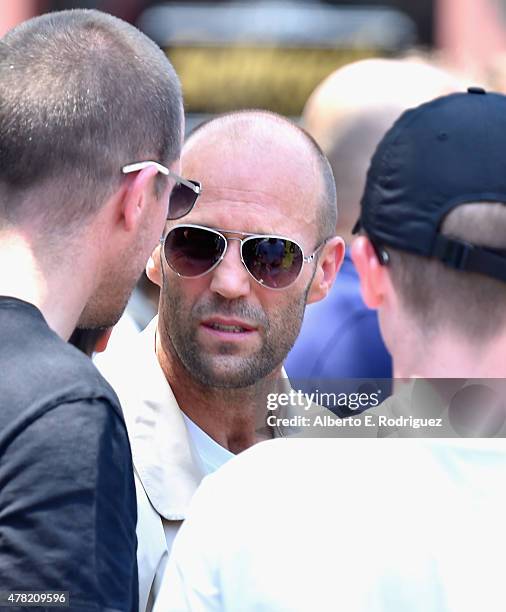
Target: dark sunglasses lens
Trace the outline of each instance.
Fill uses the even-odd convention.
[[[303,254],[299,246],[290,240],[271,237],[249,239],[243,243],[242,252],[244,262],[253,277],[262,284],[270,288],[285,288],[295,281],[303,265]]]
[[[224,251],[226,244],[223,237],[210,231],[189,226],[182,226],[169,231],[164,243],[164,252],[166,260],[170,267],[179,274],[186,277],[194,277],[203,274],[209,270],[218,262]]]
[[[191,211],[199,195],[189,187],[181,183],[177,183],[173,189],[169,201],[167,220],[174,220],[182,217]],[[189,182],[195,185],[200,191],[201,186],[198,181],[189,180]]]

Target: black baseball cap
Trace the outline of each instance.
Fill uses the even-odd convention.
[[[506,250],[491,249],[441,235],[440,229],[445,216],[456,207],[464,203],[499,202],[506,205],[506,96],[472,87],[465,93],[457,93],[439,98],[403,113],[381,140],[372,158],[361,203],[361,214],[352,232],[364,231],[376,248],[387,246],[423,256],[437,258],[450,267],[484,274],[506,282]]]

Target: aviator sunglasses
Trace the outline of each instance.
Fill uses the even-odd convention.
[[[272,289],[285,289],[294,283],[300,275],[304,263],[311,263],[326,241],[325,241],[309,256],[305,257],[302,248],[296,241],[282,236],[253,234],[237,231],[214,229],[190,224],[173,226],[161,241],[163,254],[167,263],[174,272],[183,278],[196,278],[211,272],[224,259],[230,239],[240,241],[241,260],[249,274],[262,286]],[[226,237],[222,232],[234,235]]]
[[[155,167],[158,171],[166,176],[169,176],[175,179],[176,183],[170,195],[168,209],[167,220],[176,220],[188,214],[193,208],[202,190],[200,182],[184,178],[175,173],[158,162],[152,161],[145,161],[129,164],[122,168],[122,173],[127,174],[139,171],[151,166]]]

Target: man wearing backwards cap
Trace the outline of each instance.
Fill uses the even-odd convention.
[[[365,233],[354,242],[352,256],[360,276],[364,298],[369,306],[378,309],[382,334],[394,360],[394,376],[399,377],[504,377],[506,370],[506,144],[506,104],[504,96],[485,92],[478,88],[470,88],[468,93],[444,97],[404,114],[386,136],[376,151],[369,170],[360,220],[355,227]]]
[[[300,440],[267,441],[250,449],[207,478],[193,500],[190,515],[177,538],[160,597],[158,610],[284,610],[297,611],[341,609],[353,612],[473,612],[480,608],[492,612],[504,609],[502,556],[506,547],[506,533],[503,527],[506,503],[500,483],[506,480],[506,454],[503,440],[399,441],[342,439]],[[472,88],[469,93],[449,95],[404,113],[379,144],[368,173],[359,226],[365,234],[356,240],[353,253],[362,281],[366,301],[379,309],[380,320],[398,375],[505,377],[506,365],[506,97]],[[282,515],[282,530],[275,522]]]

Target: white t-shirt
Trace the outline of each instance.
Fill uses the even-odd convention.
[[[203,472],[207,475],[211,474],[228,461],[235,456],[233,453],[219,444],[189,418],[186,414],[182,412],[183,417],[185,422],[193,449],[196,455],[200,461],[202,466]]]
[[[177,537],[154,611],[305,612],[331,611],[362,612],[504,612],[504,571],[506,556],[506,440],[279,439],[256,445],[204,480],[191,505],[189,517]]]

